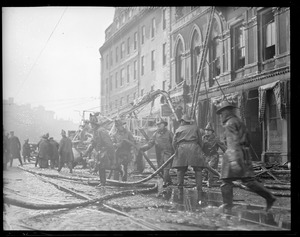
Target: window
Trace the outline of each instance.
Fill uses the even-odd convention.
[[[110,52],[110,64],[112,67],[113,63],[113,54],[111,50]]]
[[[137,78],[137,60],[135,60],[134,63],[134,80],[138,79]]]
[[[121,59],[124,57],[125,53],[125,44],[126,43],[122,42],[121,47]]]
[[[151,88],[151,92],[154,91],[154,85],[152,85]]]
[[[117,51],[115,51],[116,55],[115,54],[116,60],[116,64],[118,61],[118,48],[117,46],[115,50]]]
[[[119,26],[119,20],[116,20],[116,27],[118,30]]]
[[[195,85],[199,69],[200,57],[200,46],[201,44],[199,35],[198,31],[195,30],[192,37],[191,52],[191,76],[192,80],[191,81],[191,85]]]
[[[163,30],[167,29],[166,28],[166,19],[167,21],[166,14],[166,9],[163,9]]]
[[[112,91],[112,86],[113,88],[112,84],[113,76],[111,74],[109,84],[109,90]]]
[[[141,59],[141,75],[144,75],[144,56],[142,56]]]
[[[120,86],[123,86],[125,76],[125,72],[124,69],[121,69],[120,78]]]
[[[122,18],[122,25],[125,21],[125,14],[123,14],[121,20]]]
[[[130,54],[130,37],[128,37],[127,42],[127,54]]]
[[[165,79],[162,83],[162,90],[166,90],[166,81]]]
[[[156,25],[155,18],[152,19],[151,30],[151,38],[155,37]]]
[[[233,31],[234,36],[233,37],[233,42],[234,60],[234,64],[235,70],[237,70],[244,67],[245,65],[245,27],[241,25],[235,27]]]
[[[178,84],[184,80],[184,63],[182,58],[183,52],[183,45],[181,40],[179,40],[178,44],[177,44],[175,60],[176,74],[176,83]]]
[[[118,86],[118,72],[116,72],[115,75],[115,87],[117,90]]]
[[[129,103],[130,95],[127,95],[127,103]]]
[[[142,33],[141,44],[144,44],[145,40],[145,35],[146,33],[145,26],[142,26]]]
[[[137,32],[135,32],[134,35],[134,50],[138,49],[137,48]]]
[[[176,7],[175,10],[175,19],[177,20],[183,16],[183,7]]]
[[[130,81],[130,65],[127,65],[127,83],[131,82]]]
[[[108,60],[109,57],[107,53],[106,58],[106,69],[108,69],[109,59]]]
[[[133,100],[137,99],[136,98],[136,92],[134,92],[133,96]]]
[[[162,54],[163,60],[163,65],[167,64],[166,63],[167,56],[166,53],[166,43],[164,43],[163,46],[163,56]]]
[[[132,15],[132,10],[130,8],[128,15],[129,13],[128,17],[129,16],[130,19]]]
[[[152,50],[151,53],[151,69],[152,71],[155,70],[155,50]]]
[[[264,60],[270,59],[274,57],[275,53],[275,47],[276,33],[275,28],[274,13],[271,11],[269,11],[269,12],[263,15],[262,18],[262,29],[263,35],[264,41],[263,39],[264,45],[263,44],[264,53]]]
[[[145,95],[144,94],[144,89],[141,89],[141,96]]]
[[[219,38],[220,31],[219,27],[217,23],[214,18],[213,26],[212,24],[211,44],[209,50],[209,61],[210,65],[209,70],[209,86],[213,86],[215,82],[214,79],[215,78],[220,75],[221,71],[221,65],[220,61],[221,57],[221,46]]]

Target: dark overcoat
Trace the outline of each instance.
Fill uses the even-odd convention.
[[[64,162],[69,163],[74,161],[74,157],[72,149],[72,143],[71,139],[65,136],[63,136],[61,140],[60,140],[58,153],[59,153],[60,158],[60,162]]]
[[[204,159],[202,148],[202,138],[199,128],[194,124],[190,124],[186,125],[181,125],[176,131],[174,135],[173,142],[173,146],[177,151],[176,155],[174,158],[172,167],[175,168],[191,166],[194,167],[206,167],[206,163]]]
[[[20,152],[21,150],[21,144],[18,138],[19,137],[13,136],[9,138],[9,151],[12,159],[13,158],[20,158],[21,156]]]
[[[227,146],[227,149],[223,157],[222,162],[221,175],[221,179],[231,178],[236,179],[248,177],[252,177],[253,173],[252,162],[249,150],[250,142],[249,135],[247,129],[245,125],[241,120],[241,119],[234,115],[230,115],[224,119],[223,124],[225,130],[225,134]]]

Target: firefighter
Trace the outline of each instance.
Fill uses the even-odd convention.
[[[91,125],[92,129],[93,139],[91,140],[91,144],[88,148],[84,153],[83,156],[85,156],[94,150],[96,151],[96,163],[97,169],[99,172],[100,183],[97,187],[105,188],[106,182],[106,170],[108,169],[112,169],[115,163],[115,152],[112,140],[111,139],[107,130],[104,129],[101,125],[103,121],[98,121],[97,116],[92,114],[90,114],[90,118],[89,122]]]
[[[120,119],[119,118],[115,120],[115,125],[116,131],[112,135],[112,140],[116,149],[116,156],[117,166],[122,168],[122,181],[127,181],[128,171],[128,165],[132,159],[133,158],[131,152],[132,147],[135,143],[134,137],[133,136],[131,132],[124,127],[125,123]],[[114,174],[114,178],[115,180],[119,180],[119,172],[115,171]]]
[[[223,201],[221,208],[225,213],[230,213],[233,205],[233,180],[241,180],[245,186],[265,199],[266,199],[266,212],[270,209],[276,200],[276,198],[261,184],[255,180],[252,164],[252,161],[249,150],[250,144],[249,134],[245,125],[242,121],[235,113],[235,106],[227,101],[222,101],[216,113],[221,116],[221,120],[224,128],[225,128],[225,133],[227,148],[222,160],[221,175],[222,184],[221,185],[221,190]]]
[[[178,182],[179,196],[181,203],[183,200],[183,195],[184,175],[187,170],[188,166],[192,166],[195,173],[196,184],[198,195],[198,199],[197,201],[202,207],[206,202],[202,188],[202,171],[206,166],[203,154],[202,147],[202,137],[200,131],[197,126],[193,122],[189,116],[185,114],[182,116],[180,126],[175,132],[173,140],[173,146],[176,150],[176,155],[173,161],[172,167],[177,169],[177,176]]]
[[[59,164],[58,171],[59,173],[66,162],[67,164],[71,174],[72,173],[73,167],[74,157],[72,149],[72,143],[71,139],[66,136],[66,132],[63,130],[61,131],[62,139],[60,140],[58,152],[59,154]],[[52,146],[50,145],[51,147],[49,148],[52,148]]]
[[[8,141],[9,146],[10,158],[10,167],[12,167],[13,159],[18,158],[21,166],[23,166],[21,158],[21,153],[20,155],[21,148],[21,144],[18,137],[14,135],[14,131],[11,131],[10,133],[10,137]]]
[[[37,166],[38,163],[39,165],[39,167],[42,168],[48,168],[49,165],[48,162],[50,158],[50,145],[48,140],[48,136],[47,134],[42,136],[40,142],[38,144],[38,157],[37,157],[35,166]]]
[[[28,142],[29,142],[29,139],[25,139],[27,140],[24,140],[24,143],[22,149],[22,154],[24,162],[25,163],[26,163],[26,159],[27,159],[29,163],[30,161],[30,153],[31,149],[30,151],[30,146]]]
[[[168,124],[165,120],[161,119],[155,124],[159,127],[155,133],[154,133],[152,137],[147,144],[143,145],[140,149],[142,151],[146,151],[150,149],[155,145],[156,156],[158,167],[159,168],[163,163],[167,161],[170,156],[174,153],[174,149],[172,144],[173,138],[173,133],[166,128]],[[170,162],[164,169],[163,172],[163,186],[164,188],[172,184],[172,181],[169,172],[172,165]]]
[[[58,148],[59,150],[59,143],[52,138],[54,137],[50,137],[49,139],[49,143],[51,148],[50,149],[50,165],[51,169],[54,169],[54,167],[58,167],[59,159]]]
[[[206,134],[202,136],[203,146],[203,150],[205,157],[206,163],[212,168],[216,170],[217,170],[219,161],[219,155],[218,151],[219,147],[224,153],[226,151],[226,147],[224,143],[220,141],[220,140],[215,134],[215,132],[210,123],[208,123],[204,130]],[[207,187],[211,187],[214,185],[213,180],[213,175],[211,172],[207,172],[207,170],[204,171],[209,174],[206,175],[208,176]]]

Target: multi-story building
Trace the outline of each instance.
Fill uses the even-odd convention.
[[[290,148],[290,136],[289,109],[290,95],[289,91],[290,71],[290,8],[267,7],[216,7],[212,24],[212,29],[209,40],[205,68],[199,95],[197,119],[198,126],[204,128],[209,119],[213,124],[217,133],[222,136],[223,132],[223,127],[215,113],[217,104],[224,96],[238,105],[240,116],[244,119],[251,135],[252,145],[251,150],[255,160],[273,161],[277,159],[280,163],[289,160]],[[174,89],[170,91],[173,101],[187,110],[189,109],[194,88],[196,76],[199,71],[199,61],[204,47],[203,43],[210,13],[213,7],[171,7],[171,15],[171,71],[171,84]]]
[[[215,7],[212,25],[212,30],[207,44],[208,50],[197,105],[196,121],[199,127],[204,128],[208,121],[212,122],[217,134],[222,138],[223,128],[216,114],[217,105],[225,97],[234,102],[239,108],[238,112],[247,125],[252,141],[251,151],[255,160],[284,162],[290,159],[290,115],[289,111],[290,97],[290,9],[286,7]],[[197,76],[199,72],[199,63],[204,47],[204,43],[209,17],[212,7],[169,7],[148,9],[150,8],[116,8],[114,21],[106,31],[106,41],[100,49],[101,59],[101,110],[107,115],[113,115],[124,105],[152,90],[163,89],[169,92],[179,117],[190,109]],[[175,121],[169,121],[172,127],[178,126]]]
[[[170,70],[169,49],[169,35],[170,23],[168,19],[169,9],[160,7],[155,8],[139,7],[133,7],[129,8],[123,7],[116,7],[114,18],[114,22],[106,29],[106,40],[99,50],[101,55],[101,111],[108,116],[114,116],[129,106],[131,102],[155,89],[169,89],[169,74]],[[159,103],[155,103],[156,111],[159,107]]]

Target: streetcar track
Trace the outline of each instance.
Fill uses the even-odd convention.
[[[143,222],[145,223],[141,223],[141,220],[134,217],[132,217],[128,214],[126,213],[109,206],[110,205],[104,204],[102,202],[102,206],[120,215],[126,216],[127,217],[132,221],[148,229],[155,230],[162,230],[162,229],[153,224],[146,221]],[[74,191],[68,188],[63,187],[62,189],[58,188],[59,186],[62,187],[62,185],[60,184],[55,184],[55,183],[45,179],[46,178],[40,177],[44,175],[40,173],[36,174],[33,175],[39,178],[44,179],[44,181],[49,183],[53,185],[57,188],[62,191],[71,193],[71,194],[77,198],[88,200],[92,200],[92,198],[82,194],[80,194],[75,191],[83,192],[75,189]],[[246,222],[271,228],[274,228],[278,230],[290,230],[280,227],[276,226],[258,222],[243,218],[238,216],[221,213],[219,213],[223,215],[232,217],[237,218]],[[68,182],[65,180],[61,180],[61,178],[64,179],[64,177],[59,177],[53,178],[53,177],[46,176],[48,180],[49,179],[53,180],[57,180],[56,178],[61,182]],[[263,206],[258,205],[242,204],[238,204],[243,205],[250,207],[252,206],[263,207]],[[86,183],[82,183],[85,180],[80,179],[79,178],[77,182],[86,185]],[[275,208],[282,210],[287,210],[286,208],[274,207]],[[87,207],[83,207],[86,209],[91,210]],[[101,211],[99,210],[92,210],[94,211]],[[193,225],[198,227],[200,227],[197,225]],[[189,225],[184,225],[187,226]]]

